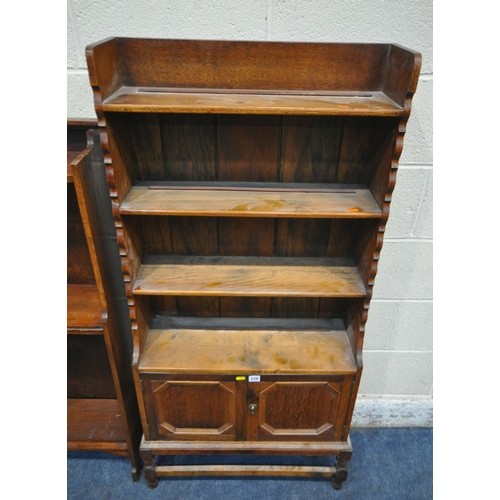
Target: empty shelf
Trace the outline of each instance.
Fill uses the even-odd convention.
[[[352,91],[277,91],[270,93],[257,90],[191,89],[148,87],[135,87],[123,86],[103,102],[103,111],[126,112],[213,113],[230,114],[281,114],[326,115],[377,116],[402,116],[404,110],[381,91],[362,92]]]
[[[366,291],[353,259],[318,258],[244,257],[211,257],[165,256],[146,256],[135,281],[132,292],[136,295],[246,296],[347,297],[364,297]]]
[[[243,327],[237,327],[238,322],[230,318],[216,318],[211,321],[183,317],[182,321],[173,321],[169,329],[151,329],[148,334],[139,365],[140,372],[163,373],[231,373],[330,374],[347,374],[356,372],[356,365],[348,338],[341,320],[320,320],[314,319],[297,323],[295,319],[245,319]]]
[[[86,441],[97,442],[105,442],[109,443],[105,449],[126,449],[126,441],[125,434],[122,423],[122,413],[117,399],[68,399],[67,404],[67,437],[69,449],[79,449],[78,442]],[[118,442],[124,442],[121,446]]]
[[[68,333],[87,334],[103,334],[103,313],[98,289],[96,285],[67,285],[67,325]]]
[[[344,187],[340,185],[328,184],[321,185],[317,184],[241,183],[199,183],[195,185],[176,183],[164,183],[159,185],[133,186],[119,209],[121,214],[150,215],[169,215],[212,216],[326,218],[380,218],[382,212],[367,187]]]

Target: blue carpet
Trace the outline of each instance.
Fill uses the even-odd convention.
[[[433,428],[370,428],[351,430],[353,457],[349,464],[349,475],[341,491],[335,491],[328,480],[308,478],[221,478],[215,477],[175,478],[160,478],[157,489],[149,489],[142,473],[138,482],[132,482],[130,462],[126,459],[104,453],[68,452],[67,471],[68,499],[95,500],[111,499],[138,500],[146,499],[203,500],[213,499],[258,500],[296,499],[321,500],[325,499],[388,500],[432,500],[433,484]],[[291,457],[286,461],[290,464],[317,465],[329,465],[333,463],[329,457]],[[197,457],[158,457],[158,462],[183,463],[192,463]],[[206,457],[214,463],[234,462],[236,457]],[[271,457],[253,457],[253,463],[271,463]]]

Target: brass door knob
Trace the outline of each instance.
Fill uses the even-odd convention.
[[[250,412],[250,415],[255,415],[255,411],[257,410],[257,405],[255,404],[250,404],[248,408],[249,408]]]

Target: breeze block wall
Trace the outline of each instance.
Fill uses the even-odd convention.
[[[68,0],[67,17],[67,118],[95,118],[85,58],[85,47],[89,44],[111,36],[200,39],[371,43],[397,43],[422,53],[423,63],[417,91],[414,97],[402,155],[368,320],[365,340],[364,369],[353,425],[362,426],[432,426],[432,347],[433,343],[432,264],[433,249],[432,228],[432,167],[433,11],[432,0],[252,0],[217,0],[210,2],[195,0],[143,0],[139,2],[131,0]]]

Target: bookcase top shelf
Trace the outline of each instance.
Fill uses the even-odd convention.
[[[403,109],[382,92],[355,92],[351,91],[335,92],[294,92],[266,93],[256,90],[192,89],[124,87],[120,88],[103,102],[103,110],[109,112],[155,112],[159,113],[252,114],[311,115],[387,116],[394,117],[403,115]]]
[[[265,42],[119,38],[105,40],[88,46],[86,51],[91,85],[100,92],[100,108],[105,112],[211,113],[230,114],[331,115],[376,116],[399,117],[408,113],[405,102],[409,94],[415,92],[421,63],[421,54],[394,44]]]

